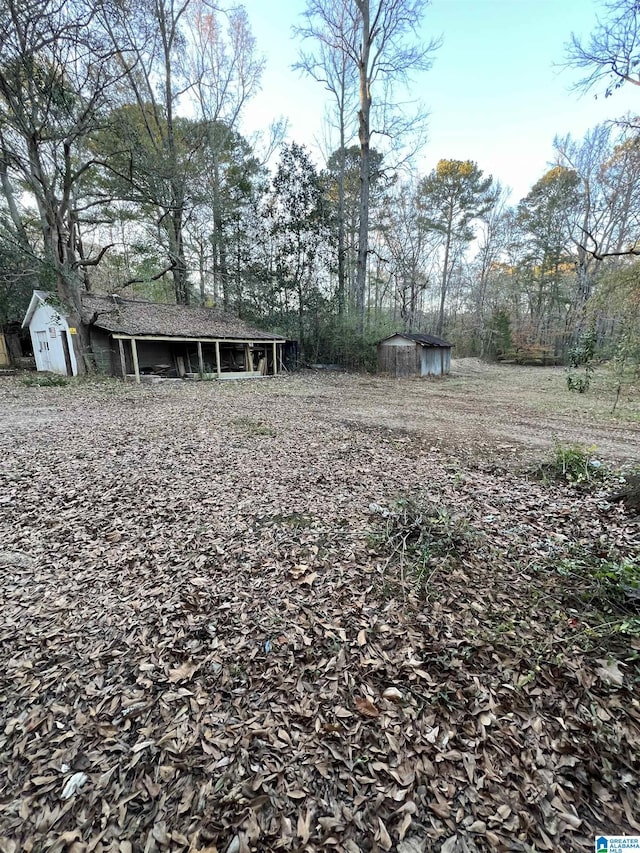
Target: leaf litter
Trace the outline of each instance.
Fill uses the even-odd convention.
[[[589,608],[568,608],[563,576],[552,568],[579,548],[638,561],[638,525],[596,493],[578,494],[566,485],[531,481],[519,463],[531,456],[530,444],[511,435],[509,464],[491,437],[455,432],[435,448],[428,425],[406,432],[389,426],[387,414],[407,396],[436,395],[438,385],[310,376],[251,383],[127,387],[109,383],[26,389],[14,380],[0,385],[5,443],[0,523],[2,564],[0,787],[0,851],[172,851],[472,851],[591,850],[595,833],[640,833],[638,633],[606,633]],[[436,553],[425,583],[386,554],[378,535],[398,496],[423,496],[462,518],[474,541],[452,559]],[[450,397],[429,402],[430,415],[444,435]],[[344,422],[344,411],[361,398],[369,423]],[[266,430],[239,430],[257,411]],[[381,425],[371,426],[378,405]]]

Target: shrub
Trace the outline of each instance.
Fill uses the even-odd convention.
[[[576,443],[566,444],[555,440],[551,462],[541,467],[544,475],[550,474],[557,479],[576,485],[588,483],[602,478],[606,472],[606,468],[593,456],[596,446],[585,447]]]

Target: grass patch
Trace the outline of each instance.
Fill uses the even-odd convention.
[[[26,376],[21,379],[23,384],[29,387],[59,387],[69,385],[68,378],[58,375],[54,375],[42,374],[44,375]]]

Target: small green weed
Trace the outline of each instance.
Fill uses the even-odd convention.
[[[594,326],[581,335],[578,341],[569,351],[569,365],[566,380],[568,390],[581,394],[586,393],[589,389],[594,369],[593,363],[596,344],[596,332]]]
[[[556,565],[556,571],[567,580],[567,591],[575,601],[591,605],[606,613],[619,612],[640,612],[640,564],[628,559],[602,559],[586,553],[581,556],[569,557],[562,560]],[[638,620],[632,617],[626,629],[631,629]]]
[[[21,381],[25,385],[31,387],[37,386],[40,387],[54,387],[65,386],[69,383],[67,377],[56,375],[41,374],[43,375],[27,376],[23,377]]]
[[[597,448],[593,446],[586,447],[576,443],[564,443],[556,440],[553,448],[551,461],[540,466],[539,472],[544,479],[549,478],[563,481],[575,485],[581,485],[600,480],[606,475],[606,467],[594,455]]]
[[[269,521],[295,530],[299,530],[313,527],[317,523],[312,515],[294,512],[289,514],[277,514],[270,517]]]

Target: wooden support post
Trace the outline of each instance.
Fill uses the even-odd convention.
[[[278,371],[277,358],[277,342],[274,341],[272,347],[273,345],[273,376],[277,375]]]
[[[122,378],[126,380],[126,361],[124,348],[124,344],[122,339],[118,339],[119,350],[121,369]]]
[[[245,346],[245,365],[248,372],[252,373],[254,372],[253,357],[251,350],[251,343],[247,343]]]
[[[136,341],[135,338],[131,338],[131,345],[133,365],[135,377],[135,382],[139,384],[141,380],[140,379],[140,375],[138,358]]]
[[[216,364],[217,378],[220,379],[221,377],[221,366],[220,347],[219,340],[215,340],[215,346]]]
[[[197,350],[199,366],[199,371],[201,376],[204,376],[204,365],[202,349],[202,344],[199,340],[197,343]]]

